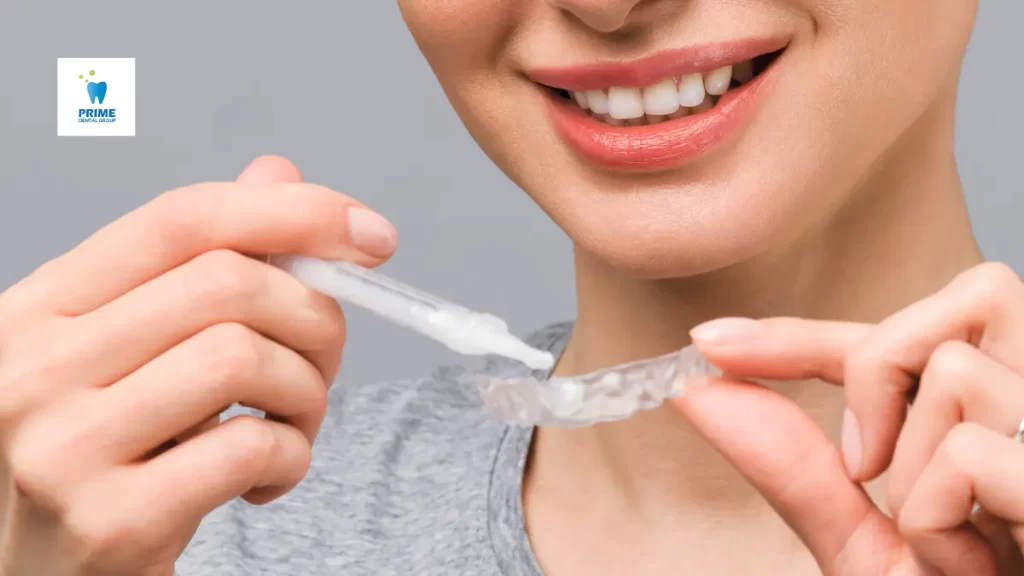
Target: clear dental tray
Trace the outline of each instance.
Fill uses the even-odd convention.
[[[546,378],[542,371],[535,371],[526,376],[514,377],[503,377],[491,375],[476,375],[475,380],[485,404],[502,420],[518,425],[535,426],[581,427],[603,422],[626,419],[641,411],[657,408],[667,399],[682,394],[690,386],[703,383],[708,376],[720,375],[721,371],[711,366],[694,346],[688,346],[680,351],[663,356],[619,365],[577,376]]]

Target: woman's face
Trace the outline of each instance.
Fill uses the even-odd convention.
[[[977,6],[972,0],[399,0],[404,18],[460,117],[486,153],[584,249],[614,265],[645,277],[691,275],[737,263],[790,240],[850,201],[858,186],[900,138],[938,102],[951,100]]]

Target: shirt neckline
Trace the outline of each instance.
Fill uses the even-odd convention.
[[[496,557],[499,571],[503,576],[544,576],[533,550],[526,530],[523,506],[523,487],[526,464],[532,444],[535,428],[513,425],[506,425],[497,449],[490,473],[488,512],[488,530],[492,548]],[[568,342],[572,324],[564,323],[551,326],[527,338],[527,342],[533,346],[551,352],[556,358],[560,358]]]

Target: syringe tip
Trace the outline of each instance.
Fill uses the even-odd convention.
[[[502,348],[501,353],[506,356],[521,362],[533,370],[549,370],[553,368],[555,361],[554,357],[550,352],[536,349],[517,339],[510,337]]]

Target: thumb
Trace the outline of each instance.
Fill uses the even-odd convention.
[[[237,182],[244,184],[303,183],[303,176],[297,166],[289,160],[283,157],[274,155],[265,155],[256,158],[246,167],[238,177]],[[261,255],[259,259],[269,263],[269,256]]]
[[[706,439],[752,483],[809,548],[825,575],[888,574],[891,568],[901,562],[905,546],[894,525],[870,500],[860,487],[849,479],[839,452],[813,419],[792,401],[773,390],[743,381],[721,378],[706,386],[690,387],[684,395],[673,399],[673,404]]]
[[[303,182],[303,177],[297,166],[288,159],[273,155],[265,155],[255,159],[244,169],[238,179],[238,183],[257,184],[288,183],[296,183]]]

